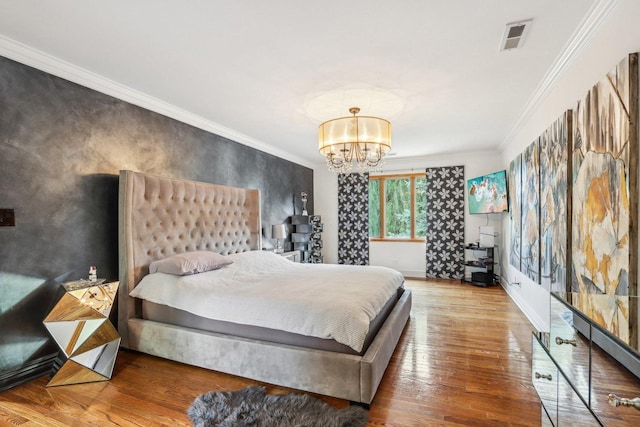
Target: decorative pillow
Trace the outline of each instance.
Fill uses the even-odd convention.
[[[194,251],[175,255],[159,260],[152,262],[149,267],[149,273],[160,272],[179,276],[195,274],[218,269],[222,267],[234,263],[231,259],[217,253],[209,251]]]

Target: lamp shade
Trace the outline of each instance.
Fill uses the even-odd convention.
[[[272,232],[272,238],[277,239],[282,239],[286,238],[287,233],[286,230],[286,224],[274,224],[273,226],[272,224],[272,229],[271,234]]]
[[[356,107],[352,107],[349,111],[354,115],[350,117],[344,117],[330,120],[321,124],[318,131],[319,151],[326,158],[329,169],[337,173],[348,173],[354,161],[361,173],[374,170],[380,166],[384,156],[391,150],[391,123],[383,118],[364,116],[355,116],[360,110]]]

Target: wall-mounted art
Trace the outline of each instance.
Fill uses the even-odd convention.
[[[542,285],[551,292],[567,292],[569,288],[568,275],[569,256],[568,231],[568,215],[570,204],[569,194],[570,194],[568,147],[571,139],[572,112],[568,111],[548,128],[539,138],[540,172],[540,280]]]
[[[511,265],[519,270],[521,269],[521,219],[522,197],[522,184],[521,180],[522,174],[522,154],[520,154],[510,162],[508,177],[509,211],[510,246],[509,261]]]
[[[572,292],[582,294],[573,300],[573,304],[590,317],[626,342],[635,341],[637,318],[635,307],[629,307],[619,301],[611,303],[612,297],[637,295],[637,180],[638,58],[635,52],[624,59],[589,91],[578,103],[574,115],[574,138],[572,154],[573,205],[572,210]],[[625,333],[628,327],[619,322],[631,325],[631,332]]]
[[[535,282],[540,283],[540,196],[539,190],[540,186],[539,143],[538,139],[526,148],[522,155],[522,209],[521,216],[522,220],[521,233],[521,271],[528,277]]]

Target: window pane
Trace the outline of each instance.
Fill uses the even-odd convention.
[[[415,193],[416,201],[415,210],[415,231],[416,237],[426,238],[426,177],[415,178]]]
[[[411,203],[410,178],[399,178],[397,179],[389,179],[385,180],[385,237],[394,238],[411,238]]]
[[[380,234],[380,182],[377,178],[376,180],[370,180],[369,183],[369,237],[381,237]]]

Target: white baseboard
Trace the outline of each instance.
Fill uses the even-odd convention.
[[[525,301],[521,299],[517,293],[509,291],[514,286],[519,286],[514,284],[508,285],[501,281],[501,285],[505,290],[507,294],[538,332],[548,332],[548,326],[546,322],[533,310],[530,307]]]
[[[407,279],[425,279],[426,275],[425,271],[415,270],[397,270]]]

